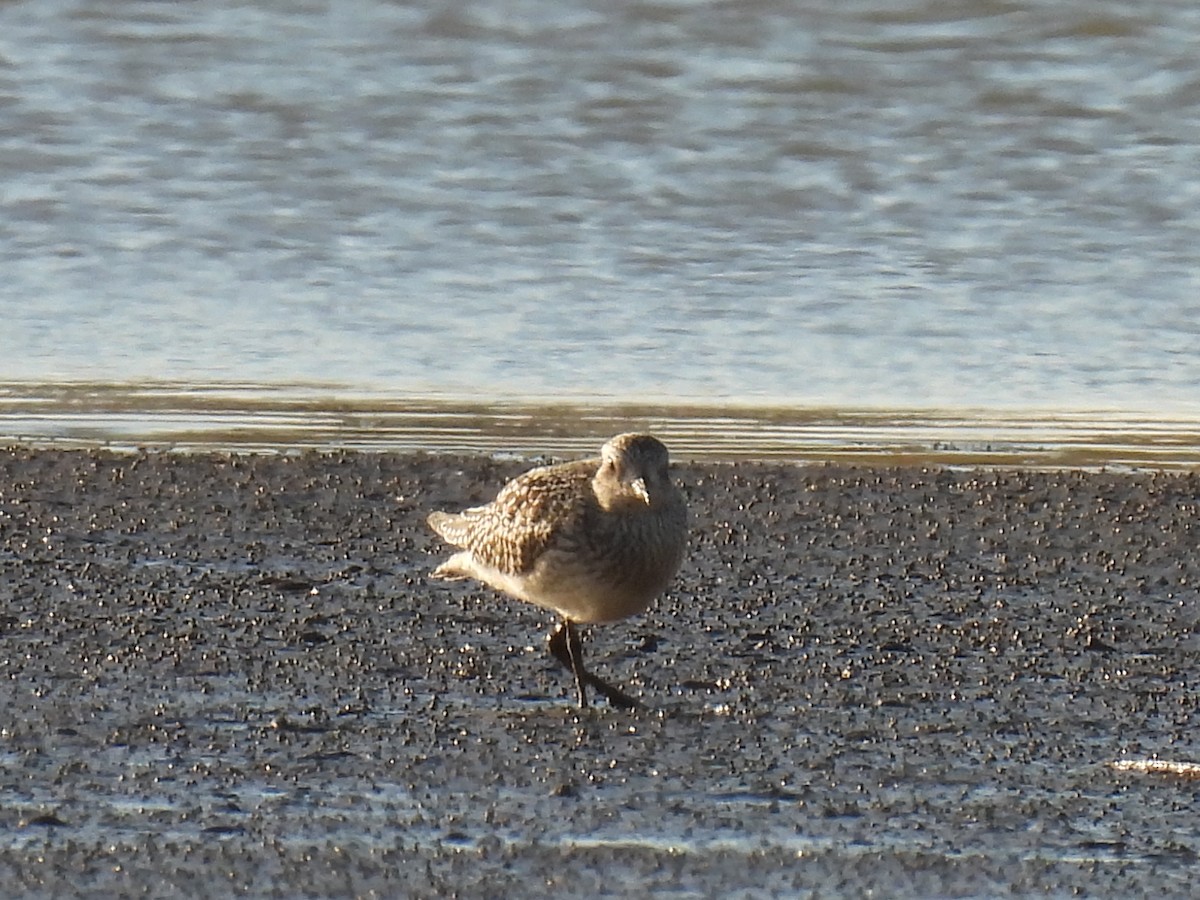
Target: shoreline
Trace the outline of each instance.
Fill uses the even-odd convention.
[[[1122,759],[1199,763],[1200,474],[687,462],[674,467],[692,506],[692,549],[675,587],[642,617],[588,630],[588,658],[599,673],[644,699],[648,710],[572,709],[570,684],[545,653],[546,615],[471,584],[437,585],[426,576],[445,551],[423,524],[427,511],[483,502],[528,462],[475,456],[342,452],[247,455],[38,450],[0,450],[0,693],[12,719],[0,735],[0,773],[9,801],[0,817],[0,876],[18,893],[347,893],[480,895],[549,884],[569,896],[677,885],[711,896],[746,890],[1001,897],[1064,892],[1182,895],[1192,882],[1200,841],[1186,768],[1121,766]]]
[[[315,386],[41,383],[0,382],[0,445],[82,450],[212,452],[372,451],[516,456],[580,456],[592,453],[612,434],[627,430],[649,431],[663,438],[678,461],[759,461],[880,465],[934,465],[1056,468],[1200,469],[1200,410],[957,408],[886,408],[756,403],[634,403],[576,398],[541,403],[518,399],[464,400],[436,395],[397,397]]]

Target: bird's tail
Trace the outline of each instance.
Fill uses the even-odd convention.
[[[448,581],[463,580],[469,577],[453,565],[453,558],[441,564],[430,573],[430,577],[435,579]]]

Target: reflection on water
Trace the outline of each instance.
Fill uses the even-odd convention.
[[[619,431],[646,430],[663,437],[677,460],[781,459],[802,462],[832,461],[883,464],[1176,467],[1200,465],[1200,419],[1143,418],[1117,413],[997,413],[992,411],[611,405],[581,406],[511,402],[486,405],[433,398],[398,399],[365,395],[339,396],[307,386],[198,385],[14,384],[0,384],[0,440],[20,444],[114,448],[161,447],[185,450],[359,450],[565,456],[593,453],[606,438]]]

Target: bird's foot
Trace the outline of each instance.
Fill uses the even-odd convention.
[[[551,653],[565,668],[572,672],[575,679],[579,706],[585,709],[588,705],[586,686],[590,686],[605,697],[612,705],[626,709],[640,708],[642,704],[634,698],[586,670],[583,663],[581,641],[573,622],[565,619],[549,637],[548,645]]]

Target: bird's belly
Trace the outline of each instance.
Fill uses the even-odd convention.
[[[594,585],[577,592],[557,590],[552,593],[540,593],[529,598],[535,604],[556,611],[561,615],[579,623],[599,623],[616,621],[645,611],[653,600],[655,594],[639,593],[634,594],[596,593]]]
[[[648,578],[634,573],[605,577],[594,572],[563,572],[560,567],[557,571],[534,571],[524,586],[524,600],[552,610],[579,623],[596,623],[616,621],[645,611],[657,595],[668,586],[662,578]]]

